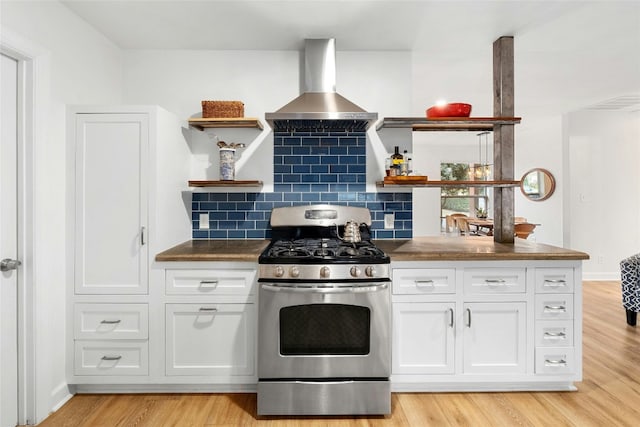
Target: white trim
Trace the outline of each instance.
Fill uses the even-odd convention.
[[[43,419],[49,414],[45,411],[38,411],[38,393],[42,394],[43,390],[39,391],[38,386],[41,382],[37,370],[38,359],[37,344],[39,338],[36,334],[37,316],[36,304],[37,298],[36,277],[35,234],[34,213],[36,208],[35,193],[35,147],[41,144],[46,131],[46,114],[48,102],[49,76],[49,52],[35,45],[7,28],[3,28],[0,44],[0,52],[19,61],[19,67],[21,92],[19,96],[19,115],[22,119],[18,130],[18,204],[19,208],[18,243],[18,257],[22,262],[18,295],[18,420],[19,424],[33,424]]]
[[[621,277],[620,276],[620,271],[610,272],[586,272],[585,273],[583,269],[583,281],[620,281]]]

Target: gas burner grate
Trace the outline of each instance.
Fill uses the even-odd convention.
[[[338,239],[328,238],[307,238],[305,239],[283,240],[274,241],[271,246],[267,249],[262,257],[262,261],[269,260],[273,262],[288,262],[316,260],[331,261],[339,262],[343,260],[344,262],[381,260],[387,257],[384,253],[369,241],[364,241],[356,243],[345,242]]]

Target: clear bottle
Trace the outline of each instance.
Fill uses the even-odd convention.
[[[403,161],[400,165],[401,169],[401,175],[404,176],[408,176],[409,174],[408,152],[409,151],[405,150],[404,149],[403,154]]]

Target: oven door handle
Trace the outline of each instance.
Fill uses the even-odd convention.
[[[383,283],[379,284],[372,284],[368,286],[328,287],[298,287],[286,286],[275,284],[261,284],[261,289],[275,292],[297,293],[318,294],[324,294],[329,293],[336,294],[359,293],[370,293],[385,290],[388,288],[388,283]]]

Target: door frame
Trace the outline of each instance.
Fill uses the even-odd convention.
[[[34,149],[41,141],[45,135],[45,123],[48,88],[49,66],[49,55],[45,50],[24,39],[7,28],[3,28],[0,51],[4,54],[18,61],[18,145],[17,149],[18,233],[18,259],[22,261],[18,287],[18,424],[34,424],[48,414],[38,414],[36,397],[38,378],[36,374],[37,341],[35,331],[37,313],[35,304],[37,291],[34,278],[36,270],[34,212]]]

